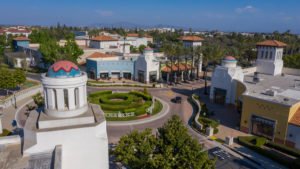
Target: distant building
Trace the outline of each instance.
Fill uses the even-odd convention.
[[[30,30],[27,28],[22,26],[18,26],[16,27],[11,27],[0,29],[0,35],[3,34],[1,35],[6,34],[8,37],[8,35],[17,36],[23,36],[27,37],[31,34],[31,30]]]
[[[90,79],[101,79],[103,80],[108,79],[127,79],[134,80],[145,83],[149,83],[154,82],[158,80],[160,71],[159,68],[159,61],[156,60],[156,56],[154,56],[153,50],[149,48],[146,48],[143,55],[139,55],[136,57],[122,56],[118,56],[110,54],[98,53],[99,52],[94,53],[87,58],[86,70]]]
[[[26,37],[24,37],[20,36],[22,37],[17,37],[13,39],[13,46],[15,51],[17,51],[19,47],[29,47],[30,39]]]
[[[99,36],[97,36],[91,39],[90,42],[89,46],[92,48],[103,49],[118,48],[118,39],[113,38],[109,36],[101,35]]]
[[[181,37],[180,38],[180,39],[183,43],[184,47],[191,47],[202,46],[202,42],[204,39],[200,37],[196,36],[183,36]]]

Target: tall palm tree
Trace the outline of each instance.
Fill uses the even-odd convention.
[[[197,80],[199,77],[199,70],[200,72],[199,68],[199,64],[203,64],[201,63],[202,61],[202,51],[201,46],[197,46],[194,50],[194,53],[197,58],[197,73],[196,71],[197,75]]]
[[[167,57],[170,62],[171,67],[170,68],[171,72],[170,70],[170,73],[168,73],[168,76],[171,77],[170,80],[171,81],[173,80],[171,76],[169,76],[173,74],[173,66],[174,60],[175,50],[174,45],[173,45],[169,43],[165,43],[164,45],[163,43],[163,51]]]
[[[203,51],[202,49],[203,55],[203,63],[204,75],[203,75],[205,82],[205,87],[204,94],[206,95],[208,94],[207,85],[207,79],[208,65],[210,62],[219,60],[224,54],[224,50],[221,49],[220,46],[215,45],[213,46],[207,46],[203,47]]]

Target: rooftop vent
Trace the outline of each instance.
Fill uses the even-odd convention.
[[[276,96],[277,92],[277,91],[269,89],[267,90],[266,90],[264,94],[270,96]]]

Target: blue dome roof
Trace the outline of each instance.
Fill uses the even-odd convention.
[[[69,61],[59,61],[55,63],[48,69],[47,76],[48,77],[57,78],[61,78],[76,77],[81,75],[81,72],[77,65]]]

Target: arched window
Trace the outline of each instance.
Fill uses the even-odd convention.
[[[268,59],[268,51],[266,51],[265,55],[265,59]]]
[[[272,59],[272,56],[273,52],[271,50],[269,57],[269,59]]]
[[[264,51],[261,51],[261,59],[263,59],[264,55]]]
[[[69,105],[68,96],[68,90],[66,89],[63,90],[64,96],[64,107],[68,109],[69,109]]]
[[[79,89],[77,88],[75,88],[74,93],[75,99],[74,97],[75,101],[75,106],[78,107],[79,105]]]

